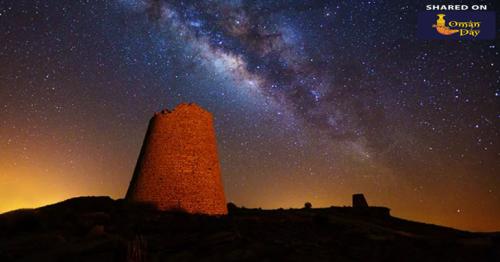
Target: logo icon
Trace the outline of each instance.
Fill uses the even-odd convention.
[[[437,14],[438,18],[435,25],[434,23],[431,27],[436,28],[436,30],[439,34],[444,35],[451,35],[459,32],[459,30],[454,29],[450,29],[450,28],[446,26],[446,21],[444,18],[445,14]]]

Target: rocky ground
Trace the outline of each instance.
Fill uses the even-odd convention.
[[[132,206],[121,200],[113,200],[107,197],[83,197],[68,200],[57,204],[35,209],[14,211],[0,215],[0,261],[237,261],[500,261],[500,233],[473,233],[432,225],[408,221],[389,216],[384,208],[360,210],[347,207],[266,210],[238,208],[231,205],[229,216],[213,217],[185,214],[181,212],[159,212],[147,206]]]

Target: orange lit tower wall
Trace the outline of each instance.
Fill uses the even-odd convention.
[[[220,167],[217,152],[215,132],[211,113],[194,104],[180,104],[172,111],[165,110],[155,114],[150,121],[147,133],[141,151],[126,197],[129,202],[143,202],[152,204],[161,210],[175,210],[180,209],[190,213],[197,213],[213,215],[227,214],[227,210],[223,188],[220,175]]]

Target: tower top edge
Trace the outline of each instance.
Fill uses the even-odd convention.
[[[211,113],[195,103],[188,103],[184,102],[186,103],[181,103],[177,105],[174,109],[170,110],[171,109],[165,109],[155,113],[154,116],[162,116],[167,115],[174,114],[178,112],[195,110],[210,114],[211,116]]]

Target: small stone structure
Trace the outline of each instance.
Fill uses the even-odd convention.
[[[368,208],[368,204],[363,194],[353,194],[352,197],[352,204],[353,208]]]
[[[211,113],[194,104],[180,104],[173,111],[165,110],[154,115],[149,124],[148,129],[126,197],[126,201],[147,203],[152,204],[161,210],[181,210],[191,213],[197,213],[213,215],[220,215],[227,214],[227,208],[220,173],[220,167],[217,152],[215,132]]]

